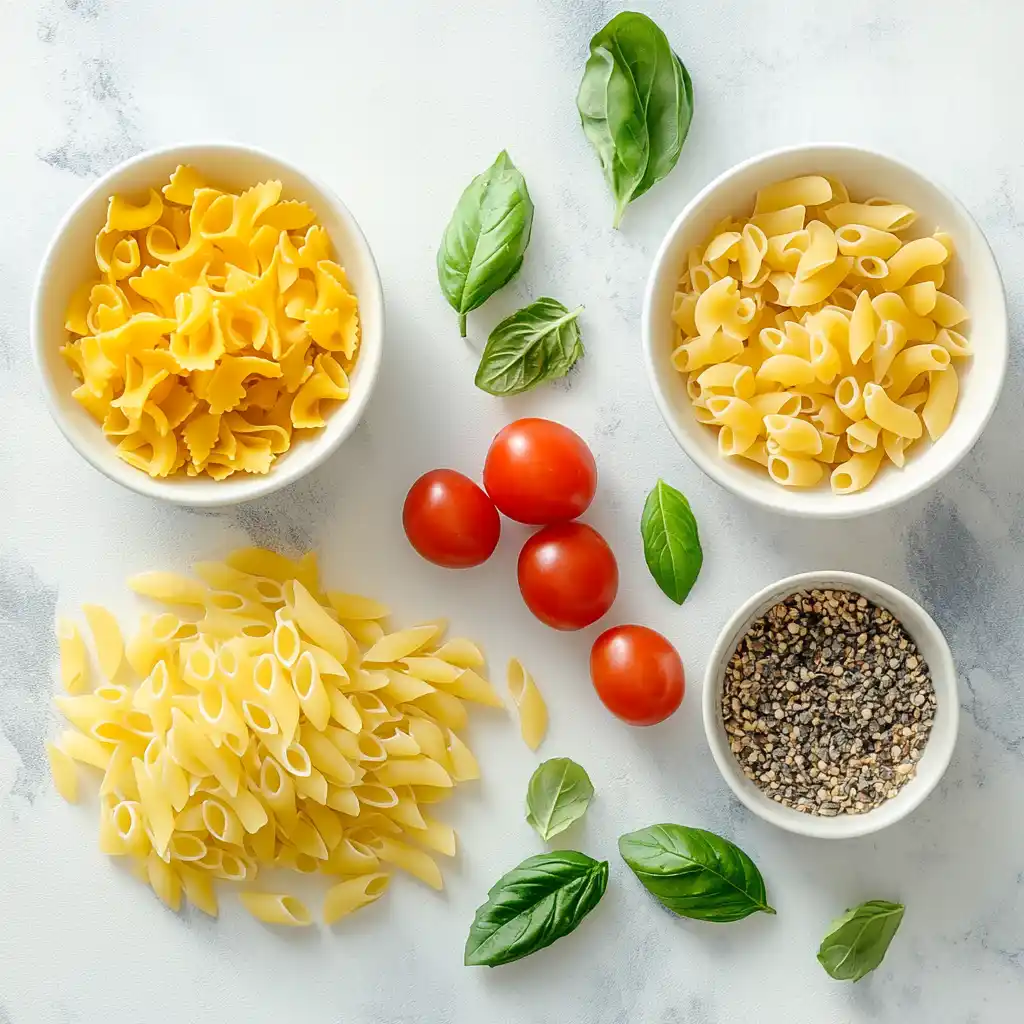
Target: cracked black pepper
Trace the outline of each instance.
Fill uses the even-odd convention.
[[[928,667],[899,620],[858,593],[840,590],[801,591],[781,601],[751,625],[737,647],[726,670],[721,710],[731,748],[745,775],[776,802],[803,812],[825,816],[867,812],[893,798],[914,775],[934,720],[936,697]]]

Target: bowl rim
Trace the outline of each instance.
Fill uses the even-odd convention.
[[[851,143],[821,141],[788,145],[760,152],[729,167],[709,182],[686,204],[665,233],[654,256],[645,286],[641,314],[641,345],[648,378],[659,412],[677,444],[702,472],[725,489],[746,501],[773,512],[800,518],[824,520],[853,518],[896,506],[933,486],[956,467],[973,448],[995,412],[1005,383],[1009,357],[1008,322],[1005,287],[991,244],[974,217],[954,194],[941,184],[902,160],[881,151]],[[743,171],[790,154],[834,153],[838,152],[868,156],[897,167],[931,187],[963,217],[980,239],[997,286],[996,293],[1001,308],[996,312],[1003,329],[992,340],[998,351],[997,379],[991,403],[979,415],[967,441],[957,453],[938,466],[932,475],[908,483],[894,494],[852,507],[838,501],[823,508],[807,508],[789,502],[790,491],[782,486],[771,496],[751,491],[724,459],[710,456],[676,426],[673,404],[661,386],[653,349],[652,310],[655,299],[655,284],[674,239],[694,213],[710,195]]]
[[[959,702],[956,669],[947,640],[934,619],[917,601],[891,584],[863,574],[841,570],[816,570],[787,576],[755,592],[733,612],[721,630],[709,656],[703,680],[702,717],[706,739],[717,769],[736,798],[755,815],[786,831],[803,836],[833,840],[855,838],[878,832],[911,814],[937,786],[949,764],[956,745],[959,728]],[[937,757],[927,778],[919,774],[912,781],[913,789],[898,812],[880,816],[876,814],[891,804],[861,814],[825,817],[798,812],[767,799],[754,783],[741,774],[718,714],[724,671],[733,650],[754,617],[783,598],[801,590],[826,588],[852,590],[890,610],[914,638],[926,632],[938,650],[938,657],[927,660],[939,705],[949,721],[943,732],[944,740],[932,733],[925,748],[934,743]]]
[[[116,164],[83,190],[61,218],[48,243],[35,278],[31,302],[29,334],[32,356],[49,415],[77,454],[111,481],[142,495],[181,506],[200,508],[224,507],[261,498],[282,489],[322,465],[352,433],[361,420],[378,379],[383,354],[385,327],[385,311],[381,276],[370,245],[353,214],[332,188],[288,159],[260,147],[234,141],[194,139],[149,149]],[[248,154],[277,165],[323,194],[330,202],[337,217],[344,222],[352,244],[359,249],[370,271],[371,288],[358,296],[361,306],[365,301],[372,309],[379,327],[377,344],[367,345],[360,354],[365,368],[360,376],[365,382],[358,394],[351,396],[343,406],[349,420],[336,436],[329,438],[324,434],[303,441],[309,453],[305,459],[273,468],[266,474],[237,482],[220,496],[214,488],[193,494],[190,487],[154,478],[124,463],[123,475],[95,457],[78,442],[78,432],[65,416],[55,382],[46,365],[43,352],[42,321],[46,287],[68,226],[97,195],[109,191],[112,183],[138,164],[199,150]]]

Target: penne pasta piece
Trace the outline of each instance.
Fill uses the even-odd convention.
[[[78,799],[78,780],[74,760],[67,753],[54,743],[46,742],[45,748],[55,789],[63,799],[69,803],[76,803]]]
[[[372,664],[386,664],[400,661],[417,652],[443,631],[435,624],[426,624],[386,635],[363,654],[364,662]]]
[[[326,894],[324,904],[324,922],[330,925],[378,899],[386,890],[391,876],[385,873],[372,873],[345,880],[331,887]]]
[[[295,897],[283,894],[256,892],[243,892],[239,894],[239,899],[252,916],[264,923],[292,927],[306,927],[312,923],[312,917],[307,907]]]
[[[113,615],[106,609],[100,606],[87,604],[82,609],[92,635],[101,671],[106,678],[112,681],[117,675],[124,657],[124,644],[119,625]]]
[[[68,618],[58,618],[55,631],[59,649],[61,685],[68,694],[82,693],[88,685],[89,677],[88,657],[84,641],[75,623]]]
[[[547,707],[532,677],[518,660],[513,658],[509,663],[507,677],[509,690],[519,715],[521,733],[524,741],[531,750],[536,750],[540,745],[547,731],[548,721]]]
[[[424,851],[388,836],[379,836],[367,844],[380,860],[399,868],[438,891],[443,890],[443,881],[439,868],[431,856]]]

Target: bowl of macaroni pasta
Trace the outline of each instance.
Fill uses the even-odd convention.
[[[994,410],[1006,372],[1008,347],[1005,297],[998,267],[981,230],[958,200],[917,171],[887,156],[847,145],[808,145],[772,151],[735,166],[711,183],[690,202],[670,228],[655,257],[644,299],[641,327],[644,357],[658,407],[679,445],[707,475],[738,495],[779,513],[826,518],[850,517],[889,507],[933,485],[971,449]]]
[[[261,497],[308,473],[338,448],[360,420],[377,377],[382,351],[383,303],[380,279],[369,246],[350,212],[329,189],[281,158],[238,144],[194,144],[147,152],[120,165],[92,185],[61,222],[40,269],[32,310],[31,341],[50,412],[62,432],[83,457],[111,479],[145,495],[191,506],[224,505]]]

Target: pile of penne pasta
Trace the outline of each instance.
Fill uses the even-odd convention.
[[[743,221],[730,218],[718,225],[708,243],[692,249],[674,301],[673,318],[680,334],[670,359],[684,378],[698,420],[717,429],[720,455],[745,459],[765,467],[774,482],[788,487],[812,487],[828,472],[834,493],[850,493],[868,486],[885,459],[902,468],[909,448],[926,433],[935,442],[949,426],[960,388],[954,363],[971,355],[969,342],[956,330],[969,316],[960,301],[942,289],[954,250],[947,233],[909,239],[900,236],[917,220],[911,208],[878,198],[852,203],[845,187],[834,178],[813,175],[780,182],[758,191],[753,213]]]
[[[47,747],[56,787],[69,801],[77,800],[80,765],[100,770],[100,845],[107,854],[129,857],[162,900],[177,910],[182,894],[208,914],[217,914],[216,879],[250,883],[264,866],[338,876],[325,898],[324,919],[329,923],[378,898],[386,889],[390,867],[402,868],[437,890],[443,883],[433,854],[454,855],[456,835],[430,813],[431,806],[451,795],[454,784],[478,777],[478,764],[458,733],[467,725],[466,701],[501,707],[503,702],[478,671],[484,664],[480,650],[467,639],[443,640],[444,622],[431,622],[394,632],[386,631],[387,608],[365,597],[323,590],[313,556],[294,561],[264,549],[243,549],[221,562],[197,563],[194,577],[151,572],[130,579],[132,590],[171,609],[143,616],[138,631],[125,642],[115,617],[99,606],[84,606],[102,681],[90,687],[90,660],[81,631],[67,618],[57,622],[63,688],[56,704],[72,726]],[[286,893],[246,891],[240,897],[256,918],[282,925],[308,925],[313,917],[301,901]],[[515,662],[509,675],[527,739],[538,744],[546,725],[545,705],[529,675]]]

